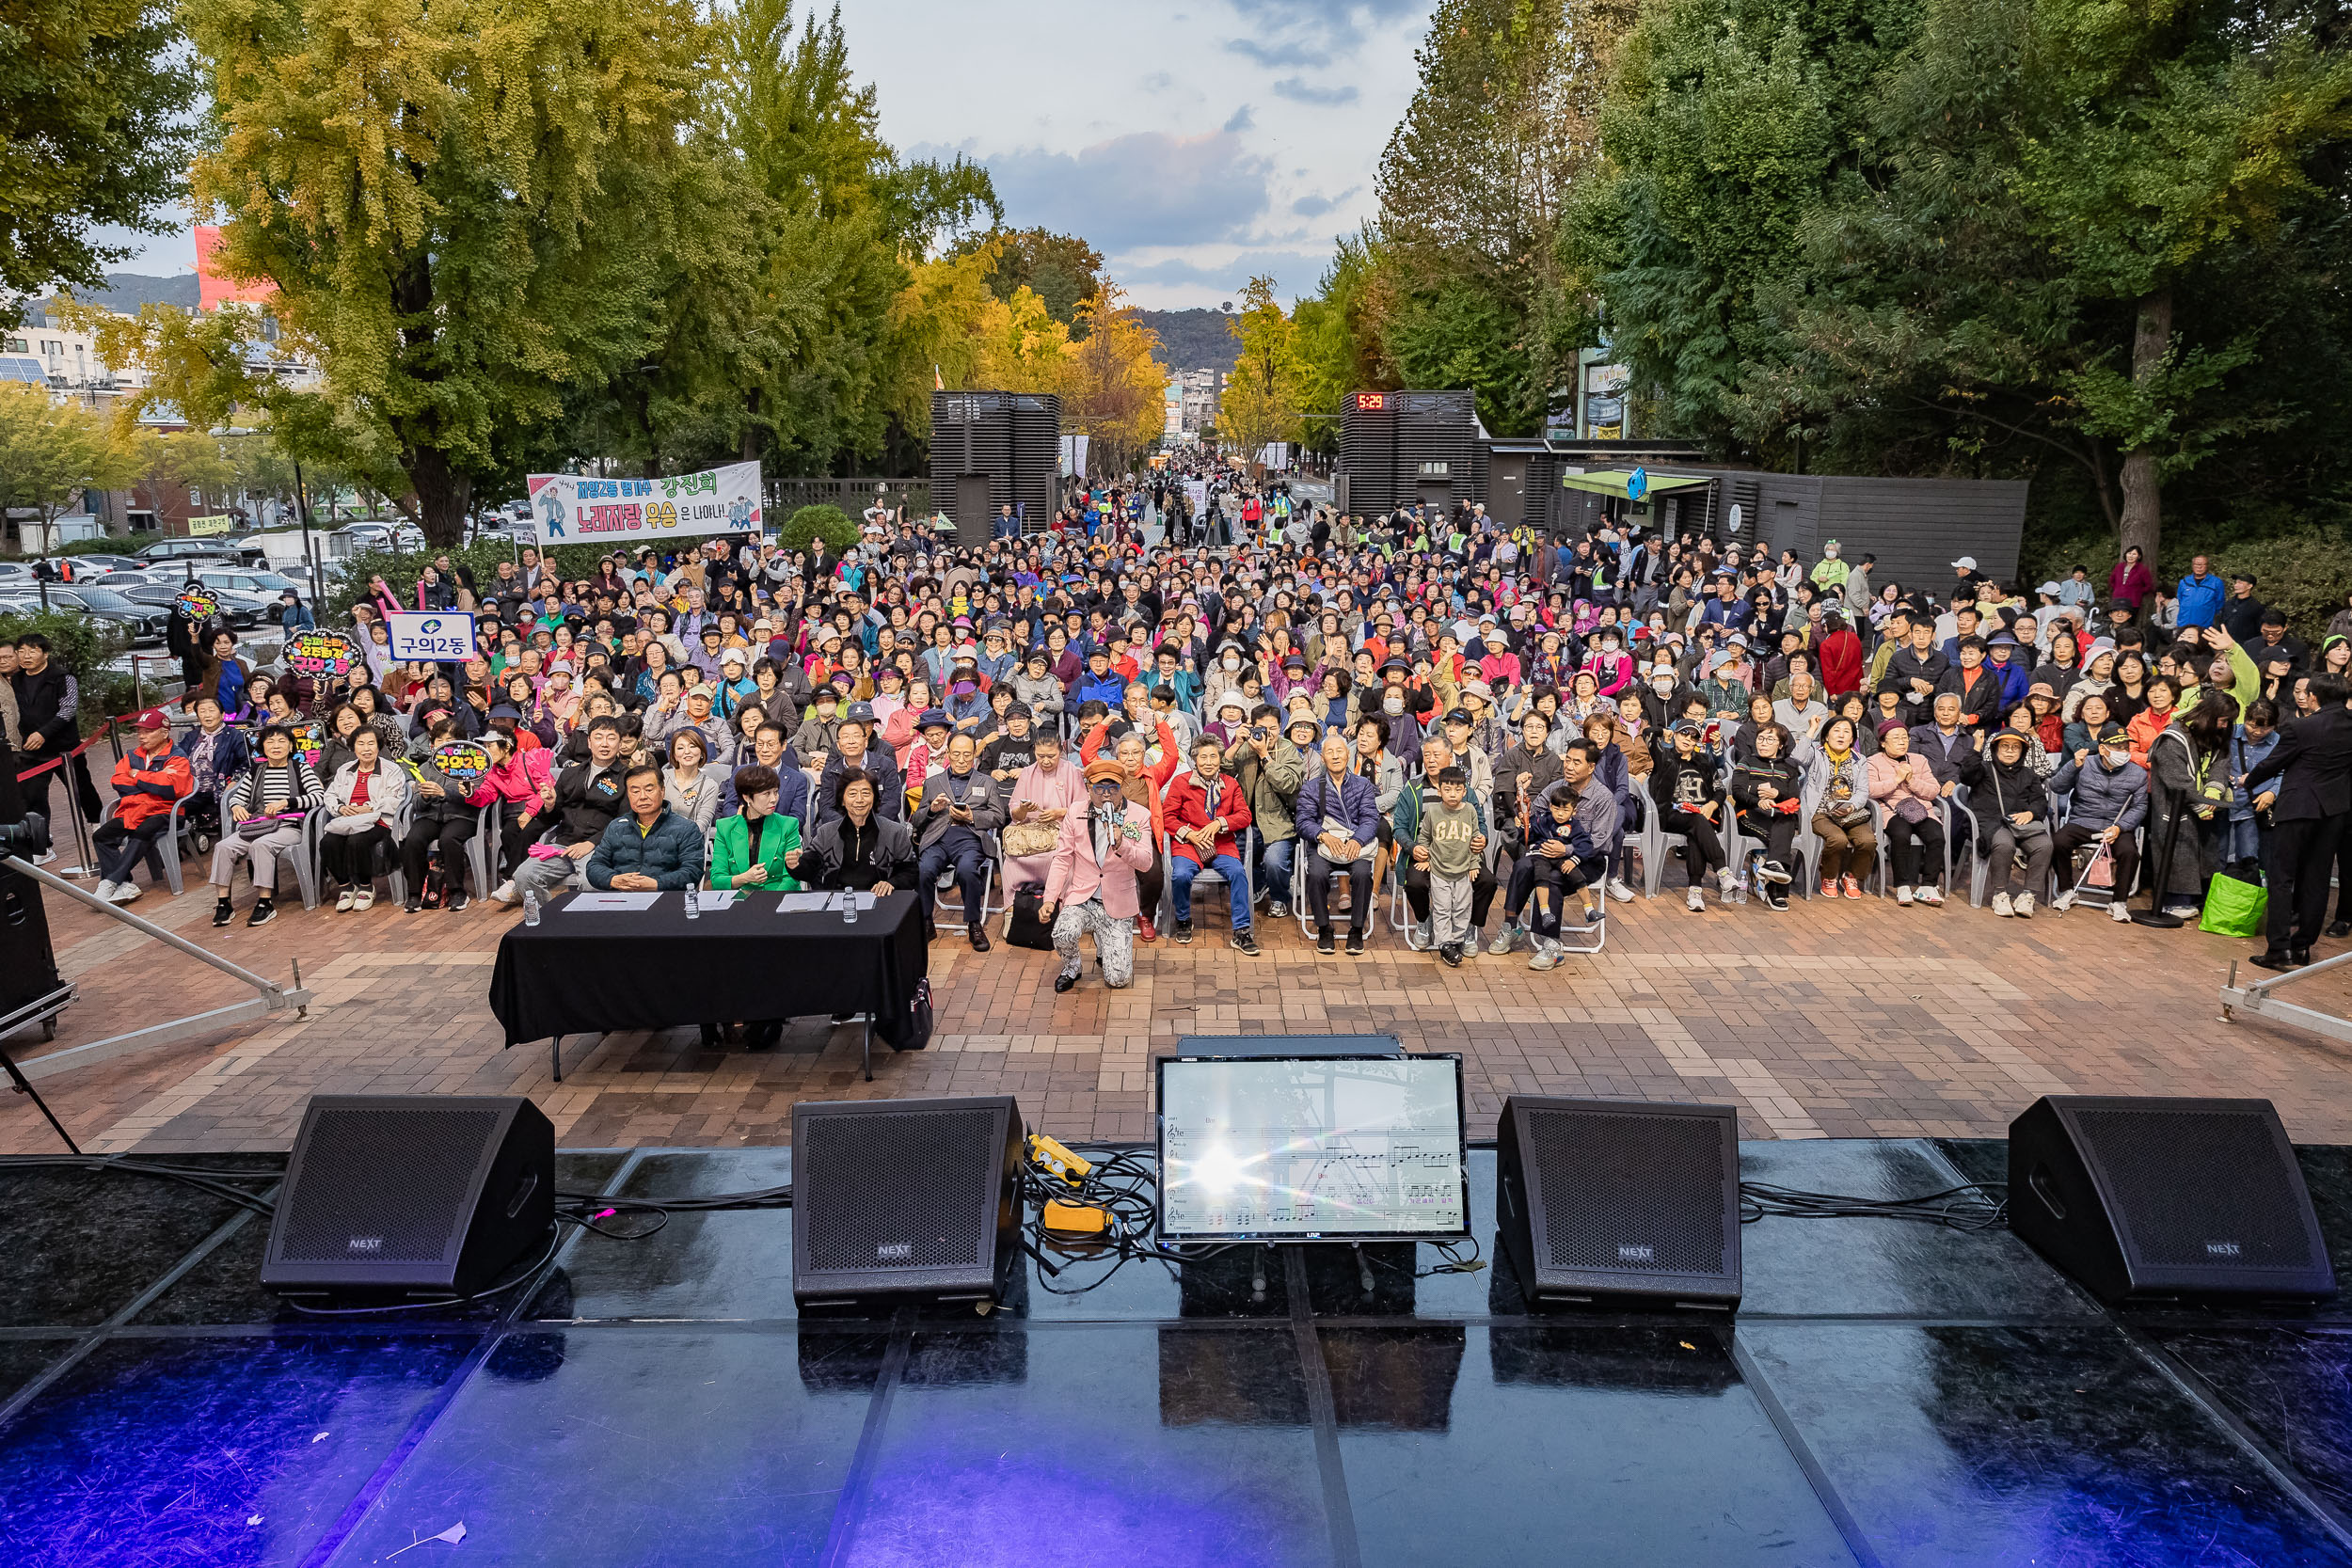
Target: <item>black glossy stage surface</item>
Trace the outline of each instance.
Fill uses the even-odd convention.
[[[1009,1309],[862,1323],[795,1319],[787,1212],[678,1214],[650,1242],[575,1236],[534,1299],[431,1321],[324,1322],[285,1311],[255,1284],[266,1223],[175,1183],[0,1167],[0,1564],[51,1565],[480,1563],[656,1568],[744,1564],[1108,1565],[1602,1564],[2352,1564],[2352,1300],[2306,1312],[2105,1312],[2005,1231],[1967,1234],[1885,1220],[1765,1220],[1745,1229],[1746,1302],[1734,1323],[1527,1314],[1508,1271],[1412,1279],[1393,1248],[1366,1299],[1347,1249],[1279,1255],[1255,1303],[1246,1255],[1184,1278],[1134,1263],[1099,1291],[1061,1297],[1030,1267]],[[1906,1196],[2002,1172],[2000,1144],[1756,1143],[1742,1148],[1749,1179],[1850,1195]],[[653,1196],[756,1189],[788,1179],[787,1150],[564,1153],[564,1186]],[[2301,1151],[2340,1275],[2352,1281],[2352,1149]],[[1478,1232],[1492,1259],[1493,1153],[1473,1155]]]

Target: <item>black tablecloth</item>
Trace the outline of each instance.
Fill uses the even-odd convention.
[[[872,1012],[877,1035],[895,1044],[903,1039],[917,987],[928,975],[923,913],[914,893],[896,893],[849,925],[837,913],[778,913],[779,894],[740,894],[731,908],[688,920],[680,893],[665,893],[644,911],[573,911],[565,908],[575,895],[552,900],[537,927],[517,922],[501,939],[490,985],[490,1004],[511,1044],[566,1035],[851,1012]]]

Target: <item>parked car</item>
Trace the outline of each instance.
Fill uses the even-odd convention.
[[[190,560],[209,560],[230,565],[243,565],[262,559],[260,550],[246,550],[226,540],[199,537],[174,537],[157,541],[143,547],[137,552],[138,560],[149,564]]]
[[[160,611],[92,583],[61,584],[51,583],[46,590],[46,600],[53,609],[81,610],[94,618],[110,622],[126,630],[133,644],[164,641],[166,611]],[[19,602],[39,606],[42,595],[17,591],[11,595]]]
[[[85,569],[92,568],[108,575],[119,570],[136,570],[146,562],[131,555],[105,553],[89,553],[72,557],[78,574]]]
[[[146,580],[120,586],[117,591],[135,603],[167,613],[186,585],[182,580],[173,578],[162,581]],[[249,603],[237,603],[224,598],[221,602],[221,614],[232,628],[241,630],[254,627],[262,618],[262,610]],[[111,578],[105,586],[117,588]]]

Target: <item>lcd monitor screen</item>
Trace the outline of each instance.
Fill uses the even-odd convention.
[[[1166,1241],[1442,1239],[1469,1234],[1466,1150],[1459,1054],[1362,1057],[1161,1058],[1158,1063],[1161,1235]]]

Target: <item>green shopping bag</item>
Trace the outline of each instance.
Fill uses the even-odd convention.
[[[2210,881],[2199,928],[2209,933],[2243,939],[2264,935],[2267,897],[2265,887],[2218,873]]]

